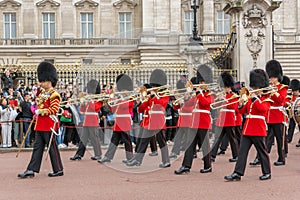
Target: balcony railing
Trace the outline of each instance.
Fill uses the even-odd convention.
[[[206,44],[218,44],[223,43],[226,39],[227,41],[227,35],[219,34],[211,34],[207,35],[202,35],[200,36],[202,40],[203,43]],[[179,40],[180,44],[188,43],[190,38],[193,36],[191,35],[179,35]]]
[[[0,46],[36,46],[40,45],[55,46],[76,46],[83,45],[81,46],[87,45],[85,46],[94,45],[124,45],[135,46],[139,44],[140,40],[141,39],[124,39],[104,38],[77,38],[75,39],[0,39]]]

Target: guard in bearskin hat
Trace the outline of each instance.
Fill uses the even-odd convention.
[[[63,176],[63,168],[59,152],[55,138],[53,136],[53,132],[58,130],[59,125],[58,120],[56,116],[59,110],[59,106],[61,99],[59,93],[55,91],[54,87],[55,87],[58,80],[57,73],[55,67],[51,63],[45,62],[41,62],[38,66],[37,71],[38,79],[41,84],[41,91],[37,98],[39,99],[38,108],[35,113],[36,117],[36,123],[34,129],[36,132],[35,137],[35,141],[32,156],[29,164],[26,171],[18,176],[20,178],[34,177],[35,173],[39,173],[45,145],[48,145],[49,151],[53,172],[48,174],[49,177]],[[51,144],[49,147],[49,143]]]
[[[163,90],[162,86],[165,86],[167,83],[167,77],[164,71],[160,69],[155,69],[151,74],[149,82],[152,87],[161,87],[159,88],[155,88],[150,91],[150,98],[144,102],[144,106],[149,107],[149,122],[147,126],[145,126],[145,130],[143,132],[143,137],[141,138],[141,142],[137,150],[137,154],[131,161],[127,163],[127,166],[136,166],[141,165],[145,153],[151,137],[155,135],[158,143],[161,150],[162,156],[162,162],[158,167],[165,168],[171,166],[169,158],[167,144],[163,132],[166,128],[165,119],[165,113],[166,107],[169,101],[169,95],[165,95],[161,94],[158,97],[158,90]],[[138,110],[143,112],[141,108]]]
[[[135,152],[137,152],[137,148],[138,149],[141,142],[141,138],[143,137],[143,133],[146,126],[147,127],[149,123],[149,110],[150,108],[148,106],[148,99],[150,96],[151,95],[149,91],[146,91],[151,88],[152,88],[150,84],[146,83],[141,87],[140,91],[142,95],[142,101],[138,102],[137,105],[137,109],[138,113],[142,113],[143,115],[142,119],[140,123],[140,127],[139,131],[138,136],[136,139],[136,143]],[[150,145],[151,153],[149,153],[149,156],[158,156],[156,139],[154,134],[150,140]]]
[[[122,139],[124,143],[125,147],[126,160],[122,160],[125,163],[132,159],[133,154],[132,145],[130,137],[131,125],[132,123],[131,114],[134,104],[134,98],[129,96],[133,90],[133,83],[131,78],[126,74],[119,74],[116,79],[117,90],[122,93],[122,97],[116,103],[111,105],[111,109],[114,114],[115,112],[115,122],[113,128],[113,134],[111,140],[111,142],[105,155],[102,159],[97,162],[101,163],[110,162],[113,158],[115,154],[117,147]]]
[[[289,107],[289,111],[291,112],[292,106],[293,105],[295,101],[299,96],[300,83],[298,79],[292,79],[290,83],[289,88],[291,91],[290,101],[289,101],[287,106]],[[289,121],[288,133],[287,138],[287,142],[290,143],[292,142],[293,137],[296,124],[292,114],[291,115]],[[298,144],[295,146],[300,147],[300,139],[298,143]]]
[[[280,83],[283,79],[283,76],[281,64],[275,60],[269,60],[266,65],[266,71],[268,74],[271,88],[272,86],[275,89],[270,91],[270,97],[273,101],[267,116],[268,133],[267,140],[267,151],[270,152],[272,147],[273,142],[273,138],[275,135],[277,145],[278,153],[278,160],[273,164],[276,166],[285,165],[285,154],[283,146],[283,142],[285,133],[285,129],[284,125],[285,119],[285,110],[283,107],[285,103],[287,94],[288,86]]]
[[[223,138],[227,135],[231,146],[232,156],[229,160],[229,162],[236,162],[238,154],[238,144],[234,128],[236,125],[235,121],[238,110],[238,104],[237,100],[239,96],[232,92],[232,89],[234,85],[234,81],[232,76],[227,72],[222,72],[218,79],[218,83],[223,90],[225,96],[221,96],[217,98],[225,102],[224,105],[218,105],[221,107],[219,115],[216,121],[216,129],[217,139],[214,144],[211,153],[211,157],[212,161],[215,161],[218,149]]]
[[[103,102],[98,100],[93,100],[95,99],[95,95],[100,95],[100,85],[98,81],[93,79],[87,83],[87,87],[86,87],[88,95],[84,98],[80,98],[80,112],[85,115],[84,116],[83,127],[77,152],[74,156],[69,159],[72,160],[81,160],[85,153],[88,140],[90,140],[94,150],[94,156],[91,157],[92,160],[100,160],[102,154],[99,136],[98,131],[99,123],[99,119],[98,114],[100,110],[103,105]]]
[[[234,180],[239,181],[241,180],[241,176],[244,176],[245,169],[249,150],[253,143],[259,156],[262,167],[262,176],[259,177],[260,180],[264,180],[271,179],[271,173],[270,166],[269,155],[266,149],[265,143],[266,131],[266,121],[265,117],[271,105],[272,100],[269,99],[268,96],[263,94],[264,90],[258,90],[256,89],[268,87],[269,83],[269,79],[267,74],[264,70],[260,69],[255,69],[250,72],[250,87],[257,91],[251,93],[250,98],[246,99],[244,98],[240,98],[239,105],[239,109],[241,113],[246,114],[246,119],[245,124],[242,131],[243,137],[241,138],[241,142],[239,150],[239,156],[233,173],[228,176],[224,176],[225,180],[232,181]]]
[[[186,128],[190,128],[186,138],[187,142],[186,141],[187,146],[182,164],[182,166],[178,169],[173,172],[178,175],[189,172],[193,162],[194,157],[197,144],[201,144],[202,151],[203,155],[204,167],[200,171],[200,173],[208,173],[212,172],[212,169],[210,157],[210,148],[208,132],[211,128],[212,121],[211,120],[210,105],[214,100],[214,96],[211,91],[208,90],[207,84],[212,83],[212,72],[211,68],[206,65],[199,65],[197,72],[197,84],[202,84],[202,86],[194,86],[196,89],[196,95],[190,98],[190,100],[184,104],[185,113],[192,113],[191,118],[186,120],[191,121],[191,124],[186,123]],[[192,107],[189,106],[192,105]]]

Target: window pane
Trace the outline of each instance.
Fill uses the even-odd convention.
[[[90,23],[88,25],[88,34],[89,32],[88,37],[91,38],[93,37],[93,25],[94,24]]]
[[[13,13],[11,15],[11,22],[16,22],[16,15],[17,14]]]
[[[225,34],[230,33],[230,21],[225,21],[224,28],[225,29],[224,32]]]
[[[44,13],[43,16],[43,20],[44,22],[48,21],[48,14]]]
[[[89,13],[88,16],[88,21],[93,21],[93,14]]]
[[[121,22],[125,21],[124,20],[124,13],[120,13],[119,16],[120,23]]]
[[[218,20],[219,19],[223,19],[223,12],[218,12],[217,15]]]
[[[5,38],[9,38],[10,36],[10,28],[8,23],[5,23],[4,28],[5,26]]]
[[[190,13],[189,12],[185,12],[185,20],[191,19],[190,18]]]
[[[52,23],[50,25],[50,38],[55,38],[55,25],[56,24]]]
[[[4,20],[5,22],[9,22],[9,14],[4,14]]]
[[[11,38],[16,38],[16,25],[14,22],[11,26]]]
[[[86,21],[86,15],[87,14],[83,13],[81,15],[81,21]]]
[[[49,24],[45,23],[43,25],[43,30],[44,38],[48,38],[48,25]]]
[[[52,13],[50,15],[50,21],[54,22],[55,20],[55,15],[56,14]]]
[[[82,38],[86,38],[87,36],[86,24],[84,23],[82,23],[81,26],[81,32]]]
[[[222,21],[218,21],[217,26],[217,30],[218,28],[217,32],[218,34],[222,34],[223,33],[223,29],[222,25],[223,25]]]
[[[131,13],[127,13],[126,16],[126,21],[131,21]]]

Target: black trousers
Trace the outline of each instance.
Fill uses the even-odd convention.
[[[139,132],[138,137],[136,137],[136,143],[135,152],[137,152],[137,150],[141,142],[141,138],[145,135],[143,135],[143,131],[146,130],[142,127],[140,127],[140,131]],[[151,137],[150,140],[150,146],[151,152],[156,152],[157,150],[157,145],[155,135]]]
[[[98,127],[94,127],[84,126],[82,130],[80,140],[78,149],[76,153],[76,154],[81,156],[82,158],[84,155],[86,150],[86,146],[89,139],[90,140],[94,150],[94,156],[99,157],[102,155],[101,147],[100,143],[100,139],[97,130],[98,132]]]
[[[182,166],[184,166],[190,168],[191,168],[194,157],[194,152],[197,144],[199,144],[200,145],[202,149],[204,165],[204,169],[210,168],[211,167],[210,152],[209,135],[207,129],[190,129],[187,139],[189,146],[185,152],[183,161]]]
[[[48,147],[52,132],[43,132],[37,131],[35,135],[35,141],[33,147],[33,151],[31,159],[27,169],[39,173],[41,165],[43,154],[44,149],[46,144]],[[53,172],[56,172],[64,170],[63,169],[62,161],[61,160],[60,153],[58,149],[56,141],[54,136],[53,135],[51,145],[49,151],[50,158],[52,166]]]
[[[135,158],[136,160],[142,163],[143,158],[146,151],[149,143],[153,136],[157,138],[156,139],[158,143],[161,150],[162,160],[163,163],[170,162],[168,152],[168,146],[167,146],[165,137],[162,130],[150,130],[144,129],[143,134],[143,135],[141,138],[141,140],[136,153]]]
[[[230,144],[232,153],[232,157],[235,158],[238,156],[238,145],[235,134],[234,127],[216,127],[216,133],[220,133],[220,135],[217,134],[216,138],[218,139],[216,140],[215,141],[211,152],[211,156],[214,158],[216,157],[218,149],[223,138],[226,136],[228,137]]]
[[[227,148],[229,144],[228,136],[227,135],[222,139],[220,147],[220,150],[225,151],[226,151]],[[235,126],[235,131],[236,139],[239,147],[240,144],[241,136],[241,131],[242,131],[240,126]]]
[[[189,129],[188,127],[179,127],[174,139],[174,144],[172,150],[172,152],[178,155],[180,154],[180,150],[183,149],[184,149],[185,152],[186,150],[191,144],[192,140],[191,141],[187,141],[187,140]]]
[[[242,176],[244,175],[246,164],[247,166],[247,160],[249,151],[253,143],[257,151],[258,155],[258,156],[261,162],[261,167],[262,173],[263,175],[271,173],[269,155],[266,149],[265,141],[265,137],[259,136],[242,136],[241,141],[241,143],[239,149],[239,154],[237,162],[235,168],[234,172]]]
[[[129,132],[118,131],[114,131],[111,140],[111,142],[105,155],[105,156],[111,160],[112,160],[114,156],[118,145],[119,145],[120,141],[123,141],[125,146],[125,149],[126,159],[129,160],[132,158],[133,154],[132,144],[130,139],[130,135]]]
[[[289,123],[288,131],[287,140],[288,142],[292,142],[295,129],[296,125],[296,123],[294,119],[295,118],[290,118]],[[298,126],[299,128],[299,125]]]
[[[284,124],[280,123],[276,124],[268,124],[268,128],[267,143],[266,142],[267,148],[267,152],[270,153],[271,151],[272,145],[274,140],[274,136],[275,136],[277,145],[278,161],[280,162],[284,162],[285,161],[284,150],[284,145],[285,135],[284,128]]]

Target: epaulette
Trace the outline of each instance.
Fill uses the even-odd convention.
[[[280,90],[286,87],[290,87],[287,85],[282,84],[279,90]]]
[[[268,98],[265,99],[261,102],[268,102],[273,103],[274,101],[272,99]]]
[[[50,98],[51,100],[58,97],[61,102],[61,97],[59,93],[55,91],[53,91],[50,96]]]

